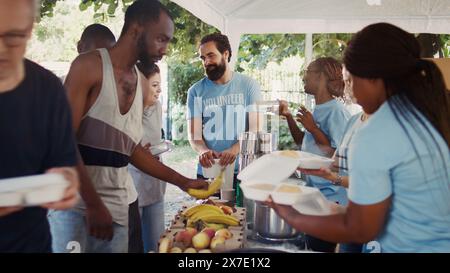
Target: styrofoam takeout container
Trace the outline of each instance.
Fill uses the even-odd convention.
[[[299,152],[299,156],[300,154],[298,167],[305,169],[315,169],[326,168],[330,166],[334,161],[333,159],[306,152],[300,151]]]
[[[309,195],[317,193],[318,189],[313,187],[309,187],[291,184],[292,183],[280,183],[276,188],[271,194],[273,201],[278,204],[287,205],[293,205],[303,199],[309,198]],[[280,192],[279,189],[284,186],[287,186],[296,188],[300,191],[298,192]]]
[[[45,174],[12,178],[4,179],[0,179],[0,207],[19,206],[33,206],[47,203],[60,201],[64,197],[64,193],[69,184],[69,182],[60,174],[50,173],[52,174]]]
[[[278,151],[263,156],[254,161],[239,173],[238,178],[242,181],[240,185],[245,197],[248,199],[259,201],[265,201],[271,195],[274,202],[279,204],[292,206],[302,213],[314,215],[325,215],[330,214],[329,204],[321,192],[316,188],[296,185],[301,191],[296,193],[277,192],[278,189],[287,182],[289,177],[300,167],[307,169],[318,169],[322,167],[328,167],[334,160],[309,153],[300,151]],[[270,184],[275,186],[270,190],[264,190],[251,187],[256,184]],[[295,185],[291,183],[286,183],[289,185]]]
[[[273,190],[267,190],[255,188],[253,186],[260,184],[267,184],[272,185],[274,190],[278,185],[274,183],[262,183],[257,181],[251,182],[252,181],[247,181],[240,184],[240,186],[244,195],[247,199],[258,201],[266,201],[273,191]]]

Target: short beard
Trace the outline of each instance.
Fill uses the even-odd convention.
[[[144,38],[144,34],[141,34],[141,35],[138,39],[137,43],[138,59],[142,64],[145,67],[147,67],[153,64],[154,62],[151,57],[148,54],[146,51],[147,46],[145,36]]]
[[[226,70],[226,66],[224,58],[222,58],[221,63],[217,65],[211,70],[208,70],[206,67],[205,69],[207,76],[211,81],[216,81],[220,79],[224,74]]]

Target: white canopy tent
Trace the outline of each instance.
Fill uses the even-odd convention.
[[[412,33],[450,33],[450,0],[171,0],[184,8],[203,21],[217,28],[229,37],[233,52],[238,52],[240,37],[243,34],[283,33],[306,33],[306,57],[308,61],[312,54],[312,33],[353,33],[372,23],[381,22],[390,22]],[[236,53],[231,64],[236,62]]]

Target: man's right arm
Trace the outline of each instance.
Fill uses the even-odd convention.
[[[96,70],[95,56],[92,54],[84,54],[77,57],[73,62],[65,81],[64,85],[67,91],[67,95],[72,112],[73,124],[75,134],[77,133],[83,116],[86,111],[89,93],[95,85],[96,81],[96,74],[91,72]],[[87,218],[89,229],[91,235],[100,239],[111,240],[113,235],[112,226],[112,217],[101,199],[97,193],[91,181],[78,149],[77,148],[78,156],[77,170],[80,178],[80,193],[86,205],[87,213]]]

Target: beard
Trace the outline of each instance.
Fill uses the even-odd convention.
[[[211,81],[216,81],[221,78],[224,74],[226,69],[226,66],[224,58],[222,58],[221,63],[220,63],[216,65],[208,65],[205,69],[207,76]]]
[[[146,51],[149,47],[145,38],[145,34],[142,34],[139,38],[137,42],[138,58],[138,59],[142,64],[144,67],[148,67],[152,65],[157,62],[158,58],[160,59],[163,56],[155,56],[151,55]]]

